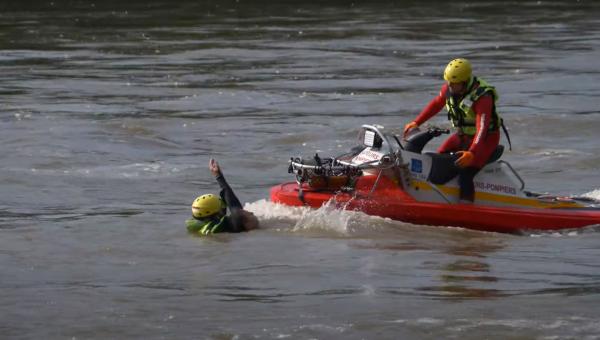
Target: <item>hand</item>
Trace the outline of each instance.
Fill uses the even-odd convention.
[[[219,176],[221,172],[218,162],[214,159],[211,158],[209,162],[209,169],[214,176],[217,177]]]
[[[474,159],[474,155],[472,152],[468,151],[458,151],[456,154],[460,156],[455,162],[455,165],[460,166],[458,167],[464,168],[470,166]]]
[[[404,129],[403,138],[404,139],[406,139],[406,136],[409,131],[413,129],[418,127],[418,125],[417,123],[413,121],[405,125]]]

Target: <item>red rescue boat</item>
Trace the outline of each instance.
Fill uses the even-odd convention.
[[[271,190],[271,201],[285,205],[318,208],[329,201],[342,209],[360,211],[368,214],[421,225],[452,226],[494,232],[516,233],[525,230],[552,230],[578,228],[600,224],[600,201],[585,197],[566,197],[538,194],[524,190],[524,183],[509,163],[499,160],[503,150],[502,145],[475,178],[476,194],[474,203],[463,204],[458,202],[458,182],[456,176],[459,169],[454,166],[455,156],[421,152],[426,143],[433,138],[449,131],[435,128],[412,135],[403,145],[396,136],[382,133],[383,127],[375,125],[363,125],[359,135],[360,145],[347,154],[332,158],[323,159],[317,156],[308,160],[297,158],[291,160],[289,169],[296,177],[296,181],[275,186]]]

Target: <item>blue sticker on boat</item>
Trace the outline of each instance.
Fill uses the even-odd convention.
[[[411,171],[417,173],[422,173],[423,168],[422,161],[418,159],[411,159]]]

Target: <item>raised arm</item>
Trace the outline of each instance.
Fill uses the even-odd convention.
[[[239,200],[236,196],[232,189],[226,181],[216,160],[210,158],[209,165],[209,169],[215,178],[221,188],[221,196],[230,210],[237,209],[242,209],[242,206]]]

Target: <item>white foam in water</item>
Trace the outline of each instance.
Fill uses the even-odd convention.
[[[352,212],[336,208],[331,200],[318,209],[306,211],[295,224],[294,229],[295,231],[302,230],[307,230],[318,229],[334,231],[343,234],[347,234],[349,231],[349,225],[353,214],[357,214]]]
[[[262,199],[257,201],[244,204],[244,209],[250,211],[262,220],[297,220],[303,215],[305,210],[310,210],[310,208],[304,207],[295,207],[278,204],[268,201],[266,199]]]
[[[258,201],[245,204],[244,209],[253,212],[266,227],[281,227],[281,222],[288,224],[291,230],[296,231],[324,230],[346,235],[350,234],[358,228],[362,226],[368,226],[376,222],[385,220],[379,217],[369,216],[363,213],[359,212],[344,210],[336,207],[331,200],[318,209],[313,209],[306,207],[292,207],[267,201],[263,199]]]
[[[596,189],[588,193],[583,194],[582,196],[594,199],[600,200],[600,189]]]

